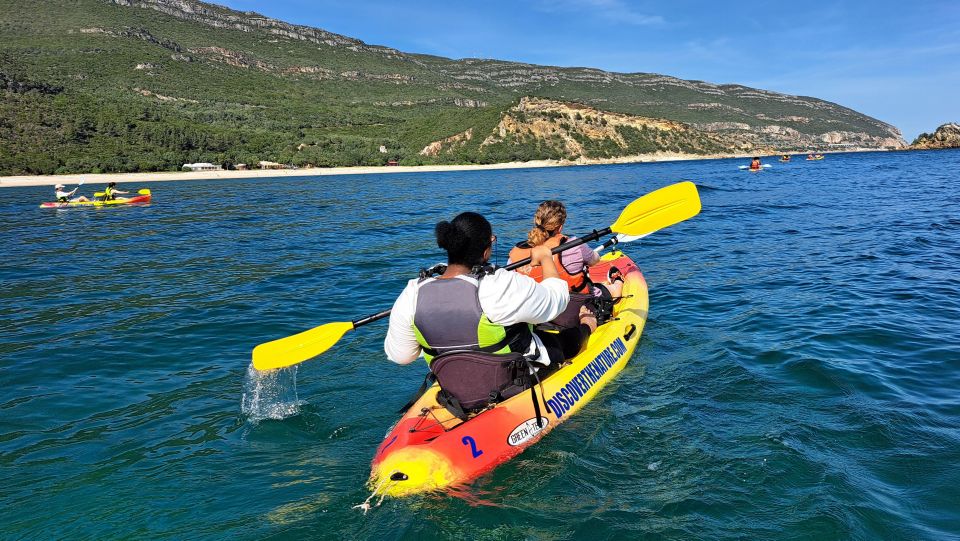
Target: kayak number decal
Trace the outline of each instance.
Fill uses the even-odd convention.
[[[469,436],[463,436],[462,441],[463,445],[469,445],[471,449],[472,457],[476,458],[482,455],[483,451],[478,449],[475,441],[473,437]]]

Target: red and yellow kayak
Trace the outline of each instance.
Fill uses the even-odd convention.
[[[522,452],[580,409],[623,369],[638,344],[648,312],[647,284],[637,265],[627,256],[619,252],[605,254],[600,263],[590,268],[592,278],[598,282],[605,281],[610,265],[617,265],[624,279],[623,298],[615,307],[615,317],[593,332],[581,353],[543,381],[538,393],[543,425],[538,426],[530,391],[523,392],[463,421],[454,416],[436,401],[436,394],[440,387],[434,385],[404,414],[379,446],[373,459],[369,486],[377,494],[397,497],[444,489],[469,482]]]
[[[143,189],[138,191],[138,195],[127,198],[120,198],[105,201],[99,200],[95,200],[83,202],[44,202],[40,204],[40,208],[61,208],[82,207],[89,206],[93,207],[121,205],[137,205],[150,204],[152,195],[149,189]]]

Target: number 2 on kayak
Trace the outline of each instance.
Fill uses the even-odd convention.
[[[482,450],[477,449],[476,443],[473,437],[469,436],[463,436],[462,441],[463,445],[470,445],[471,451],[473,458],[477,458],[483,454]]]

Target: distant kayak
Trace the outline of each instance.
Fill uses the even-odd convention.
[[[805,159],[808,161],[813,161],[822,160],[825,158],[822,156],[818,156],[820,157],[809,157]]]
[[[773,167],[769,164],[764,164],[759,168],[751,168],[748,166],[738,166],[739,170],[744,170],[752,172],[756,172]]]
[[[152,195],[149,189],[141,189],[136,196],[128,198],[120,198],[104,201],[100,200],[69,202],[44,202],[40,204],[40,208],[57,208],[86,207],[91,206],[96,207],[103,206],[126,205],[137,205],[150,204]]]

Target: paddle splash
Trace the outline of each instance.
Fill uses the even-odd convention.
[[[267,419],[280,420],[299,414],[301,405],[306,404],[298,398],[296,379],[298,365],[274,370],[264,371],[256,370],[252,364],[248,368],[244,382],[241,400],[241,410],[244,416],[251,422],[255,424]]]

